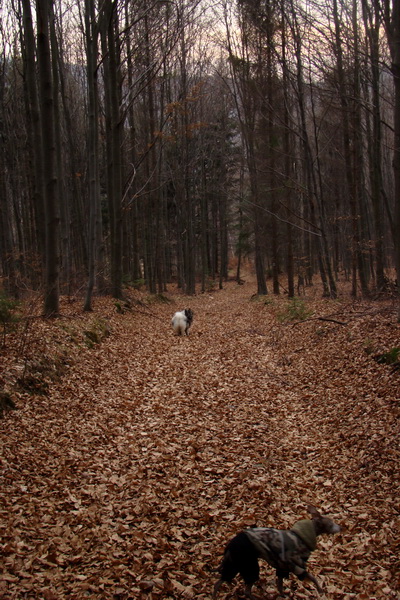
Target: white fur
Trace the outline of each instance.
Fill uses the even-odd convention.
[[[176,335],[184,335],[186,331],[188,322],[187,318],[184,312],[176,312],[173,317],[172,320],[172,326]]]

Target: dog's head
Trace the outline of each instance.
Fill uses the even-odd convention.
[[[314,506],[310,505],[307,508],[312,517],[313,524],[315,529],[315,532],[317,536],[321,534],[333,534],[338,533],[342,530],[339,525],[329,518],[320,514],[318,510]]]
[[[184,311],[183,311],[185,315],[189,325],[192,323],[194,314],[192,310],[190,308],[188,309],[184,309]]]

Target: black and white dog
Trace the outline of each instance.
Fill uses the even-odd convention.
[[[308,506],[312,518],[299,521],[289,530],[280,530],[273,528],[260,528],[256,527],[244,530],[235,536],[226,547],[223,560],[219,569],[220,578],[214,586],[213,599],[215,600],[221,585],[225,582],[230,583],[239,572],[245,583],[245,594],[249,599],[254,598],[251,592],[253,584],[259,579],[259,570],[258,559],[262,558],[276,570],[278,593],[283,596],[283,579],[288,578],[290,573],[294,573],[300,580],[310,580],[321,594],[322,589],[315,577],[308,572],[306,564],[311,553],[316,547],[317,537],[322,534],[332,534],[340,532],[340,526],[327,517],[321,515],[314,506]]]
[[[176,335],[185,335],[183,334],[189,335],[189,330],[192,324],[194,315],[192,309],[184,309],[183,311],[175,313],[172,319],[172,326]]]

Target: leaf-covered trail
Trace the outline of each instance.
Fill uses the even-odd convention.
[[[399,329],[388,315],[350,319],[347,326],[316,321],[281,325],[276,319],[276,311],[283,299],[267,304],[249,301],[254,286],[230,283],[220,292],[177,300],[175,305],[154,305],[122,315],[110,314],[112,335],[95,349],[83,353],[59,383],[52,384],[49,398],[37,397],[2,422],[1,542],[3,547],[1,597],[7,599],[129,599],[209,598],[215,575],[209,570],[217,566],[227,539],[241,528],[256,523],[284,527],[305,516],[308,501],[332,515],[344,528],[342,535],[321,540],[310,562],[311,571],[322,581],[328,598],[399,598],[399,432],[398,375],[371,360],[362,347],[369,331],[395,339]],[[173,312],[189,305],[196,314],[190,337],[175,338],[169,323]],[[255,589],[259,598],[274,598],[273,571],[269,567],[262,571],[262,587]],[[292,598],[317,598],[315,591],[292,579],[285,585]],[[337,312],[330,303],[315,300],[316,314]],[[220,600],[234,597],[235,585],[221,588]]]

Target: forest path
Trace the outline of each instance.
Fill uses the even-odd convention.
[[[125,599],[209,598],[215,576],[209,569],[218,566],[225,542],[237,531],[252,524],[286,527],[306,515],[307,502],[332,515],[345,528],[342,535],[319,541],[318,550],[310,560],[311,569],[323,583],[329,598],[399,598],[397,529],[399,522],[398,478],[399,462],[398,377],[366,355],[363,344],[367,330],[387,327],[387,316],[375,317],[373,325],[355,320],[345,327],[333,322],[280,323],[275,317],[287,300],[250,301],[255,282],[250,279],[243,287],[229,281],[224,290],[188,298],[176,297],[176,304],[134,308],[131,313],[111,317],[112,335],[92,351],[83,353],[60,382],[51,385],[50,398],[36,397],[14,420],[7,419],[4,444],[6,490],[2,512],[5,524],[4,599],[30,598]],[[174,337],[170,323],[173,312],[190,306],[196,313],[190,337]],[[285,584],[291,598],[317,598],[316,592],[293,579]],[[259,598],[274,598],[273,572],[268,568],[263,571],[264,590],[256,589]],[[334,303],[315,301],[317,315],[339,310]],[[220,598],[233,598],[234,586],[221,589]]]

